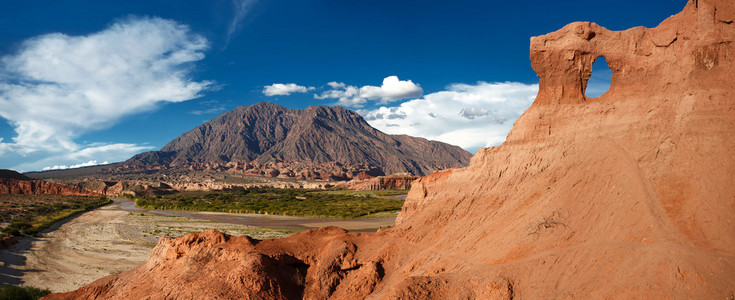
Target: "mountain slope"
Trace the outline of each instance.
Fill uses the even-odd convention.
[[[4,179],[23,180],[32,180],[32,179],[16,171],[7,169],[0,169],[0,179]]]
[[[195,163],[217,163],[257,161],[261,163],[280,161],[294,161],[320,164],[334,161],[346,164],[368,164],[380,168],[386,173],[407,172],[420,175],[428,174],[436,170],[464,166],[472,155],[458,147],[439,142],[402,135],[387,135],[373,128],[358,114],[340,107],[312,106],[302,110],[285,108],[279,105],[270,103],[259,103],[251,106],[237,108],[201,125],[171,141],[160,150],[139,154],[124,163],[130,165],[185,165]]]

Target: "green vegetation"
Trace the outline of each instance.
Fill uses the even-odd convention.
[[[45,195],[1,195],[0,200],[4,207],[0,212],[0,217],[9,224],[0,231],[4,235],[34,235],[58,221],[69,217],[81,212],[90,210],[110,202],[110,200],[105,197],[73,196]]]
[[[0,300],[35,300],[40,298],[51,293],[46,289],[41,289],[33,287],[21,286],[21,287],[10,285],[5,285],[0,288]]]
[[[248,190],[182,194],[150,197],[137,197],[133,199],[138,207],[147,209],[168,210],[183,210],[240,213],[272,214],[277,215],[335,217],[346,218],[359,217],[381,212],[396,211],[401,209],[403,202],[395,200],[378,198],[366,193],[352,194],[348,193],[290,189],[260,189],[256,190]]]
[[[389,190],[367,191],[345,190],[333,190],[329,191],[314,191],[310,193],[317,193],[338,195],[361,196],[365,197],[366,196],[385,196],[404,195],[408,193],[408,190]]]

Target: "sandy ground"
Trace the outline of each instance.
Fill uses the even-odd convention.
[[[180,236],[187,233],[213,228],[234,235],[246,234],[258,238],[271,238],[285,236],[295,231],[284,229],[271,229],[246,225],[222,223],[181,217],[160,215],[142,211],[130,211],[122,209],[120,199],[114,203],[83,214],[71,220],[55,225],[36,237],[24,239],[9,249],[0,250],[0,284],[26,285],[49,289],[54,292],[71,291],[102,277],[130,269],[143,263],[159,238],[163,236]]]
[[[340,219],[218,213],[171,211],[153,212],[135,208],[133,202],[126,199],[113,199],[114,203],[80,215],[75,218],[56,224],[35,237],[25,238],[8,249],[0,250],[0,285],[5,284],[25,285],[48,289],[54,292],[71,291],[102,277],[131,269],[143,263],[161,236],[179,236],[212,228],[234,235],[247,235],[260,239],[281,237],[297,231],[324,226],[337,226],[353,231],[374,231],[394,224],[395,213],[378,214],[370,218]]]

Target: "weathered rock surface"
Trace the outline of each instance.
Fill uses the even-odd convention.
[[[125,166],[143,168],[154,166],[169,167],[200,167],[233,163],[249,163],[264,164],[268,163],[309,164],[316,169],[311,172],[320,172],[319,167],[326,163],[337,163],[350,166],[367,165],[362,172],[377,168],[383,173],[407,172],[419,175],[425,175],[437,170],[468,165],[471,154],[459,147],[415,137],[385,134],[371,127],[359,114],[341,107],[311,106],[305,109],[289,109],[276,104],[263,102],[250,106],[237,108],[203,124],[171,141],[160,150],[139,154],[124,163]],[[263,176],[276,177],[284,173],[269,170],[260,170]],[[301,177],[295,174],[292,178]]]
[[[728,299],[735,293],[735,144],[735,83],[731,74],[735,67],[735,3],[729,0],[691,0],[683,11],[650,30],[641,27],[613,33],[593,23],[573,23],[556,32],[531,39],[531,62],[540,78],[540,92],[533,106],[516,122],[504,145],[479,150],[467,168],[440,171],[415,182],[394,228],[372,234],[354,234],[331,228],[308,231],[282,239],[258,241],[244,237],[232,238],[212,231],[161,241],[146,264],[123,274],[107,277],[77,291],[48,297],[84,299],[99,297],[118,299],[149,297],[285,299],[290,298],[323,299],[395,298],[412,299],[608,298],[681,299]],[[595,99],[584,98],[584,86],[593,62],[599,56],[605,56],[613,72],[611,90]]]
[[[382,176],[360,180],[354,180],[336,185],[338,187],[351,190],[366,190],[364,191],[373,190],[403,190],[410,189],[412,182],[420,177],[405,173],[399,173],[386,176]]]
[[[0,178],[0,194],[42,194],[65,195],[83,195],[98,196],[103,194],[97,192],[85,189],[79,186],[74,186],[58,183],[49,182],[42,180],[20,180]]]

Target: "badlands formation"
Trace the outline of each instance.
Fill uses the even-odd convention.
[[[375,233],[351,233],[332,227],[311,230],[280,239],[256,240],[245,236],[235,237],[212,231],[161,240],[146,263],[128,272],[106,277],[74,292],[52,295],[47,298],[91,299],[96,297],[119,299],[157,298],[344,299],[377,298],[432,299],[461,298],[491,299],[602,298],[669,298],[732,299],[735,287],[735,84],[732,73],[735,68],[735,3],[730,0],[690,0],[683,11],[652,29],[639,27],[615,33],[590,22],[571,23],[558,31],[531,39],[531,63],[540,78],[540,90],[536,101],[517,122],[503,145],[478,151],[468,167],[438,172],[415,181],[395,227]],[[594,60],[604,55],[613,73],[610,91],[597,98],[586,98],[583,93]]]
[[[42,180],[35,180],[12,170],[0,169],[0,194],[36,194],[71,195],[75,195],[98,196],[103,194],[84,188],[82,185],[68,185],[59,183],[49,182]]]

